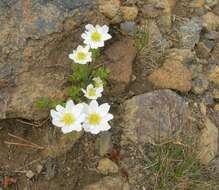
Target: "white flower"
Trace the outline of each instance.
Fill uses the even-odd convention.
[[[81,36],[84,40],[84,43],[88,45],[93,49],[98,49],[96,48],[102,47],[104,46],[104,42],[107,40],[111,39],[113,37],[108,33],[109,31],[109,27],[105,25],[103,26],[96,25],[95,28],[93,25],[89,24],[88,24],[85,26],[86,30]]]
[[[113,119],[113,115],[109,113],[110,105],[107,103],[101,104],[103,105],[98,105],[98,103],[96,100],[92,100],[85,110],[86,116],[86,118],[83,124],[83,127],[86,132],[89,132],[93,134],[97,134],[102,131],[106,131],[110,129],[111,127],[108,123],[109,121]]]
[[[92,61],[92,53],[89,51],[90,47],[88,46],[83,47],[79,45],[75,51],[74,49],[72,54],[69,54],[69,58],[73,60],[76,63],[83,64],[87,64],[87,63]]]
[[[87,90],[83,89],[82,90],[83,92],[85,97],[87,97],[89,99],[95,100],[100,97],[102,96],[103,88],[96,88],[91,84],[89,84],[86,89]]]
[[[81,131],[82,129],[82,124],[80,124],[84,121],[85,117],[84,110],[84,105],[82,104],[77,104],[76,106],[72,100],[68,100],[70,101],[67,101],[66,106],[64,107],[60,105],[57,105],[55,110],[51,110],[50,113],[52,117],[52,122],[54,126],[60,127],[63,133],[68,133],[74,131]]]
[[[103,88],[103,82],[100,77],[95,77],[94,79],[93,77],[94,85],[97,89],[98,88]]]

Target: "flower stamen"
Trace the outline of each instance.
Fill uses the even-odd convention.
[[[100,123],[101,119],[100,115],[96,113],[91,113],[88,117],[88,121],[90,125],[98,125]]]
[[[74,118],[73,114],[69,113],[65,113],[63,116],[62,120],[65,125],[70,125],[74,123],[75,121],[75,116]]]
[[[101,40],[101,34],[98,32],[93,32],[91,36],[91,39],[96,42],[102,41]]]

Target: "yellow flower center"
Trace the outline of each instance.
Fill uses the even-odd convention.
[[[95,86],[95,87],[100,88],[98,87],[103,87],[102,81],[95,80],[94,82]]]
[[[96,42],[99,42],[101,39],[101,34],[98,32],[93,32],[91,36],[91,39]]]
[[[88,91],[88,96],[95,96],[96,95],[96,91],[95,88],[90,88]]]
[[[70,125],[74,123],[75,121],[75,116],[74,118],[73,114],[69,113],[65,113],[62,119],[62,121],[63,121],[65,125]]]
[[[78,52],[77,55],[77,59],[80,60],[84,60],[86,58],[86,54],[83,52]]]
[[[89,124],[94,125],[98,125],[100,123],[101,119],[100,115],[96,113],[91,113],[90,115],[89,113],[88,120]]]

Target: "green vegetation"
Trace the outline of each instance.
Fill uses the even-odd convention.
[[[154,152],[153,156],[146,160],[145,162],[149,171],[149,177],[152,181],[153,189],[158,190],[215,190],[219,188],[216,183],[215,179],[208,174],[206,174],[207,169],[202,165],[201,165],[197,159],[194,150],[194,146],[193,148],[189,146],[179,143],[168,142],[168,143],[153,146],[152,151]]]
[[[149,33],[147,28],[145,27],[142,29],[137,29],[134,36],[135,42],[135,46],[137,50],[137,52],[141,52],[144,48],[144,47],[148,45],[149,41]]]

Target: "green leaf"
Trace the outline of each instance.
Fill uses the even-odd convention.
[[[50,103],[50,98],[45,96],[40,98],[39,98],[36,103],[37,108],[42,109],[48,107]]]

